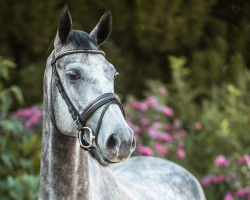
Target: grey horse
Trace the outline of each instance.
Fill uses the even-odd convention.
[[[181,167],[171,162],[159,158],[147,157],[135,157],[128,159],[135,148],[135,141],[133,132],[126,122],[122,113],[119,104],[112,101],[104,113],[101,111],[105,105],[96,108],[86,121],[87,132],[95,129],[102,114],[98,139],[91,144],[90,133],[79,138],[79,128],[72,114],[72,106],[80,113],[95,99],[99,96],[106,93],[114,93],[114,78],[118,74],[112,64],[107,61],[99,48],[106,40],[110,34],[112,26],[112,14],[108,8],[97,25],[90,34],[77,30],[72,30],[72,21],[67,5],[62,11],[54,46],[54,50],[48,58],[44,76],[44,111],[40,180],[39,200],[55,200],[59,199],[78,200],[82,199],[89,200],[180,200],[204,200],[205,196],[199,183],[190,173]],[[78,141],[83,140],[94,147],[88,151],[84,151]],[[61,90],[67,93],[70,103],[65,100]],[[68,52],[73,50],[78,52],[62,56],[63,52]],[[64,89],[59,89],[56,74],[60,79],[60,83]],[[51,66],[54,57],[59,58]],[[54,75],[53,66],[57,71]]]

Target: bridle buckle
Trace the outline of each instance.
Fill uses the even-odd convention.
[[[93,134],[92,130],[88,127],[82,127],[82,128],[78,133],[78,140],[82,149],[86,150],[90,150],[92,146],[93,148],[94,146],[95,136]],[[82,137],[86,134],[89,134],[87,138],[87,139],[86,139],[85,139]],[[88,139],[89,141],[87,143],[87,140]]]

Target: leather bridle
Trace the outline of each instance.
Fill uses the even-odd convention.
[[[52,99],[52,77],[54,77],[56,85],[61,96],[67,105],[69,111],[71,115],[77,126],[78,134],[78,138],[80,145],[82,149],[87,151],[91,149],[95,149],[94,142],[95,140],[95,144],[98,145],[97,140],[98,142],[98,135],[104,115],[110,105],[114,103],[118,105],[124,117],[125,117],[125,113],[123,108],[118,97],[115,93],[105,93],[95,99],[85,108],[81,114],[77,110],[73,104],[66,91],[62,83],[61,79],[57,70],[56,64],[57,60],[66,55],[78,53],[95,54],[100,54],[105,56],[105,52],[98,50],[69,50],[71,51],[66,51],[59,54],[55,57],[55,51],[53,52],[51,64],[52,68],[51,85],[51,96],[52,118],[52,122],[55,128],[61,133],[58,129],[56,123]],[[86,126],[87,121],[92,114],[99,108],[104,105],[105,105],[102,111],[97,124],[96,129],[94,132],[90,128]],[[89,141],[83,138],[85,134],[88,134]]]

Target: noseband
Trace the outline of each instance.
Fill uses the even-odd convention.
[[[78,134],[78,138],[81,148],[86,151],[91,149],[95,149],[94,140],[97,146],[98,135],[104,115],[110,105],[113,103],[117,104],[120,108],[124,117],[125,117],[125,113],[119,99],[115,93],[107,93],[103,94],[95,99],[85,108],[81,114],[77,110],[70,99],[62,83],[61,79],[57,70],[56,64],[57,60],[64,56],[71,54],[79,53],[94,54],[100,54],[105,56],[105,52],[98,50],[71,50],[69,51],[63,52],[55,56],[55,52],[53,52],[51,64],[52,68],[52,74],[51,81],[54,76],[56,85],[61,96],[67,105],[69,111],[71,115],[77,126]],[[87,121],[90,116],[99,108],[104,105],[105,105],[102,111],[97,124],[95,132],[93,132],[91,128],[87,127],[86,126]],[[60,132],[57,127],[55,118],[53,105],[52,98],[52,80],[51,83],[51,95],[52,117],[52,122],[56,129]],[[86,139],[85,138],[89,138],[89,141]]]

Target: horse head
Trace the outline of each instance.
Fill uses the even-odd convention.
[[[61,14],[60,20],[54,44],[54,50],[47,62],[47,68],[53,68],[50,76],[51,80],[51,106],[53,123],[57,130],[64,135],[78,138],[82,142],[91,148],[85,148],[85,150],[90,150],[91,154],[103,165],[120,162],[126,160],[135,149],[135,140],[133,132],[126,122],[123,115],[123,109],[114,93],[114,80],[118,73],[112,64],[105,59],[104,53],[98,49],[107,39],[110,34],[112,27],[112,13],[108,8],[97,25],[89,34],[83,31],[77,30],[72,30],[72,21],[70,13],[66,5]],[[85,122],[82,121],[84,112],[90,114],[85,117]],[[95,136],[95,141],[91,142],[92,130]],[[102,103],[96,107],[100,95]],[[108,99],[107,103],[103,103],[104,99]],[[93,131],[98,129],[97,133]],[[94,110],[90,111],[94,106]]]

